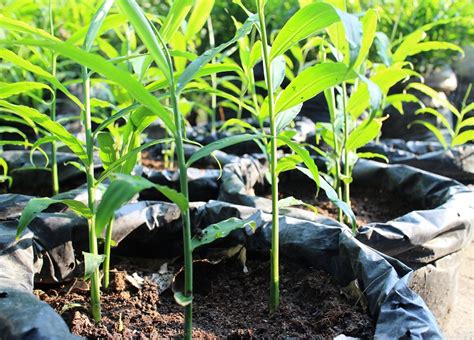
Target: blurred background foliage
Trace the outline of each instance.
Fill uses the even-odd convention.
[[[472,45],[474,40],[474,27],[472,23],[474,16],[474,1],[470,0],[347,0],[347,7],[350,12],[361,13],[370,8],[376,8],[379,14],[379,31],[383,32],[394,42],[426,24],[439,23],[427,32],[428,36],[426,40],[437,40],[446,41],[457,44],[463,47]],[[99,2],[95,0],[54,0],[55,4],[57,31],[56,35],[62,39],[67,39],[80,27],[85,27]],[[0,13],[5,16],[18,19],[40,27],[48,28],[48,8],[49,0],[0,0]],[[212,14],[213,23],[217,44],[229,40],[235,31],[232,16],[241,23],[246,16],[242,9],[231,0],[216,0]],[[298,9],[300,4],[320,0],[267,0],[267,8],[269,29],[274,30],[279,27]],[[439,51],[417,55],[410,60],[421,71],[429,71],[431,67],[436,67],[450,62],[460,56],[454,51]],[[169,9],[171,0],[139,0],[140,5],[148,12],[155,15],[162,19]],[[254,11],[254,0],[242,0],[243,5]],[[206,43],[196,42],[200,50],[208,47]],[[204,28],[201,38],[205,38],[207,33]],[[0,31],[0,39],[5,34]]]

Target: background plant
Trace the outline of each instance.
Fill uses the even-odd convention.
[[[436,138],[445,149],[452,148],[474,141],[474,132],[472,129],[474,126],[474,117],[468,115],[474,108],[474,102],[468,103],[468,99],[472,88],[472,84],[469,85],[459,109],[457,108],[438,92],[422,83],[410,83],[409,88],[417,90],[430,97],[452,113],[455,117],[455,123],[452,125],[444,115],[434,108],[428,107],[422,107],[415,112],[416,115],[432,115],[448,133],[448,137],[445,137],[442,129],[431,123],[425,120],[421,119],[414,120],[409,126],[420,125],[431,131]]]

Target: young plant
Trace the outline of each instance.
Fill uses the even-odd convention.
[[[472,129],[474,126],[474,117],[468,117],[469,113],[474,110],[474,102],[467,103],[472,87],[472,84],[469,85],[461,105],[460,109],[458,109],[439,93],[428,86],[421,83],[411,83],[407,88],[407,89],[411,88],[419,91],[435,100],[450,111],[455,117],[455,124],[452,126],[443,114],[433,108],[427,107],[422,107],[415,112],[416,115],[426,114],[434,116],[441,124],[442,127],[445,128],[448,133],[450,138],[450,142],[444,137],[442,130],[435,125],[421,119],[413,121],[409,126],[420,125],[431,131],[436,138],[441,143],[445,150],[474,141],[474,132]]]
[[[176,15],[170,21],[166,21],[159,31],[149,22],[139,6],[132,0],[119,0],[118,4],[122,12],[127,16],[155,62],[161,70],[167,82],[174,122],[173,126],[168,126],[176,144],[177,159],[179,168],[180,190],[185,199],[189,200],[189,193],[187,175],[187,170],[193,163],[219,149],[242,141],[255,139],[256,136],[247,135],[235,136],[213,143],[202,148],[186,161],[184,153],[184,144],[185,138],[183,128],[183,118],[178,105],[181,95],[187,84],[197,76],[198,72],[218,54],[241,37],[249,32],[255,21],[249,20],[230,42],[225,43],[206,52],[195,60],[182,72],[177,81],[175,79],[174,65],[166,41],[171,37],[166,34],[169,26],[178,26],[185,15]],[[185,279],[184,293],[176,293],[175,298],[177,302],[185,307],[185,338],[192,338],[192,302],[193,296],[192,253],[198,240],[192,239],[189,208],[182,209]],[[223,237],[234,229],[247,226],[249,222],[230,219],[204,229],[205,236]],[[187,8],[187,1],[174,2],[174,10],[182,14]]]
[[[61,125],[35,109],[29,107],[11,104],[5,101],[0,101],[1,106],[18,115],[31,120],[52,134],[50,138],[64,143],[79,159],[87,174],[88,204],[66,198],[62,194],[47,198],[36,198],[31,200],[25,208],[20,219],[17,235],[19,237],[35,216],[52,204],[62,203],[78,214],[88,219],[90,252],[84,253],[85,265],[85,277],[91,279],[91,309],[93,318],[98,322],[101,316],[100,305],[100,292],[99,267],[104,257],[98,254],[97,238],[113,215],[115,210],[128,201],[137,193],[146,188],[155,188],[183,209],[187,206],[187,201],[179,194],[168,188],[156,185],[140,177],[121,175],[116,175],[118,179],[111,184],[104,194],[104,199],[97,207],[95,199],[95,191],[105,176],[96,181],[94,171],[94,137],[92,129],[90,109],[90,75],[88,68],[104,73],[129,90],[136,100],[155,109],[159,117],[169,124],[169,120],[159,101],[154,99],[145,88],[129,75],[104,59],[100,57],[61,41],[44,31],[27,25],[18,21],[1,17],[0,24],[11,30],[16,30],[35,35],[37,39],[17,41],[8,43],[43,47],[82,63],[84,94],[84,105],[67,91],[63,85],[45,71],[28,63],[12,53],[3,53],[12,60],[41,75],[61,89],[83,110],[83,122],[86,132],[86,146],[78,139],[72,135]],[[93,19],[85,40],[84,49],[89,50],[106,14],[112,5],[114,1],[106,0],[99,9]],[[114,161],[104,173],[109,174],[138,153],[141,148]]]
[[[375,36],[377,17],[375,12],[368,10],[361,23],[355,16],[346,16],[345,20],[349,22],[353,32],[347,39],[343,39],[340,33],[342,24],[338,23],[327,29],[330,40],[321,50],[322,60],[327,58],[326,50],[330,51],[332,57],[346,65],[356,76],[354,80],[343,82],[340,86],[325,90],[325,95],[329,110],[330,118],[330,123],[317,123],[319,134],[330,148],[326,155],[328,170],[333,179],[333,186],[340,199],[350,206],[350,185],[352,181],[352,170],[358,158],[371,158],[376,157],[380,155],[365,153],[357,153],[358,149],[377,137],[381,129],[381,120],[375,117],[382,100],[383,94],[377,83],[373,81],[373,76],[369,79],[364,76],[367,71],[367,57]],[[352,82],[352,96],[348,96],[348,87]],[[339,220],[342,221],[342,212],[339,210]],[[352,224],[354,233],[356,225]],[[341,9],[345,10],[345,4]]]
[[[284,54],[299,42],[337,22],[341,22],[346,15],[327,3],[317,3],[311,4],[297,11],[288,21],[277,35],[271,48],[266,28],[264,0],[256,0],[256,4],[258,19],[258,29],[260,37],[267,98],[255,108],[261,122],[268,119],[270,123],[270,133],[260,132],[266,151],[270,166],[270,181],[272,189],[272,221],[271,272],[269,307],[271,312],[275,312],[280,304],[279,279],[279,208],[290,205],[300,204],[304,202],[291,198],[279,200],[278,177],[281,172],[296,169],[301,171],[313,179],[317,187],[321,187],[326,193],[329,199],[343,210],[354,222],[354,217],[348,206],[338,199],[334,191],[319,174],[317,166],[306,149],[291,139],[294,134],[291,130],[285,130],[301,110],[302,103],[321,92],[346,80],[355,78],[355,74],[342,63],[324,63],[309,67],[296,76],[285,89],[279,90],[285,76],[285,63]],[[295,154],[278,159],[278,148],[284,144]],[[256,130],[247,124],[234,120],[239,125]],[[253,15],[240,3],[249,16]],[[305,165],[306,169],[298,166],[301,162]],[[349,26],[345,27],[349,31]]]

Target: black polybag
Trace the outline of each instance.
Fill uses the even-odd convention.
[[[408,165],[435,173],[444,176],[452,178],[465,183],[474,183],[474,145],[468,144],[451,148],[445,150],[439,142],[415,141],[406,141],[398,139],[384,139],[379,143],[370,143],[361,149],[362,152],[373,152],[385,155],[389,160],[391,164],[403,164]]]
[[[369,310],[377,321],[375,337],[416,338],[441,338],[441,333],[434,318],[420,297],[407,288],[411,270],[396,260],[380,253],[357,241],[347,228],[330,219],[321,219],[316,222],[281,215],[280,220],[280,238],[282,254],[326,270],[338,280],[341,285],[345,285],[357,279],[368,300]],[[72,214],[51,212],[42,214],[32,222],[25,237],[30,241],[17,251],[27,254],[24,261],[15,265],[26,269],[29,275],[26,287],[31,291],[32,276],[50,275],[50,271],[40,267],[48,263],[51,268],[66,267],[71,264],[62,260],[70,255],[75,257],[75,264],[80,262],[80,251],[87,247],[87,224]],[[168,203],[144,201],[123,206],[116,215],[114,239],[120,243],[115,251],[126,254],[131,243],[136,245],[132,248],[133,255],[157,256],[162,254],[140,253],[140,249],[150,248],[143,245],[153,245],[153,249],[167,249],[166,257],[181,255],[181,223],[179,209]],[[251,251],[261,251],[268,253],[271,231],[271,215],[253,208],[216,201],[192,204],[193,228],[201,228],[229,217],[251,218],[257,222],[257,232],[253,235],[243,230],[234,231],[227,239],[221,240],[207,248],[218,247],[236,243],[244,245]],[[10,301],[8,313],[0,308],[0,329],[7,323],[13,326],[8,329],[10,338],[19,338],[26,334],[21,330],[31,328],[30,320],[26,320],[19,315],[24,308],[22,299],[14,294],[6,296]],[[36,331],[45,334],[64,330],[64,325],[59,317],[42,323]],[[3,236],[6,229],[10,231],[10,248],[15,246],[13,239],[16,213],[11,213],[1,226]],[[20,282],[25,279],[11,272],[9,277],[0,279],[0,287],[4,287],[5,280]],[[0,261],[11,260],[14,264],[16,260],[2,247]],[[34,298],[27,302],[31,308],[43,308],[44,304]],[[37,261],[41,256],[49,261]],[[48,313],[53,312],[49,307],[45,307]],[[56,231],[48,234],[47,229]],[[129,237],[134,242],[126,242]],[[41,337],[30,336],[35,340]],[[57,252],[58,247],[63,253]],[[74,245],[69,247],[64,244]]]
[[[353,175],[354,184],[383,189],[388,192],[394,192],[397,196],[423,210],[415,210],[386,223],[371,223],[361,227],[358,231],[357,238],[364,243],[403,262],[416,271],[411,285],[425,300],[442,326],[448,323],[450,312],[454,306],[457,289],[458,273],[462,251],[471,241],[474,231],[474,193],[457,181],[405,165],[389,165],[361,159],[355,167]],[[254,194],[265,179],[264,173],[268,170],[266,164],[253,160],[254,169],[243,162],[229,164],[224,168],[219,199],[223,201],[255,207],[270,214],[272,210],[271,200]],[[298,171],[291,171],[280,175],[280,185],[305,188],[315,185],[310,179]],[[281,213],[306,220],[317,221],[320,219],[313,213],[294,208],[284,208]]]

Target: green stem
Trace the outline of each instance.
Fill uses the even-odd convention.
[[[90,100],[90,79],[87,67],[82,67],[83,90],[84,94],[84,106],[85,110],[83,119],[84,121],[87,153],[89,162],[86,166],[86,171],[88,195],[88,205],[92,212],[95,212],[95,186],[94,163],[93,150],[94,142],[92,132],[92,126]],[[97,268],[94,272],[91,278],[91,304],[92,316],[97,323],[101,318],[100,295],[100,288],[99,269]],[[89,250],[91,254],[98,255],[97,237],[95,227],[95,214],[93,214],[92,218],[89,219]]]
[[[159,35],[157,35],[163,47],[169,68],[170,76],[170,97],[175,123],[175,135],[176,149],[178,161],[180,186],[181,193],[189,203],[189,193],[186,162],[184,150],[183,135],[183,118],[179,110],[178,101],[179,103],[179,93],[176,92],[176,86],[173,74],[173,65],[170,53],[166,45]],[[181,212],[182,216],[183,230],[184,258],[185,277],[184,292],[184,296],[192,298],[193,294],[193,263],[191,239],[191,226],[189,208]],[[192,339],[192,314],[193,306],[191,301],[185,308],[185,320],[184,339]]]
[[[344,82],[342,85],[342,103],[344,119],[344,134],[343,151],[344,177],[345,175],[344,188],[344,195],[343,200],[350,206],[350,184],[347,179],[351,178],[349,160],[349,153],[347,149],[347,145],[349,134],[349,119],[348,114],[346,109],[347,103],[347,92],[346,85]]]
[[[326,92],[326,98],[328,105],[330,117],[331,126],[334,138],[334,152],[335,164],[336,172],[334,178],[334,184],[333,186],[338,195],[339,199],[343,199],[342,195],[341,180],[342,175],[341,170],[340,152],[338,138],[338,132],[336,126],[336,106],[334,92],[334,88],[332,88]],[[338,207],[338,219],[341,223],[343,219],[342,210]]]
[[[109,287],[110,279],[110,259],[111,255],[112,235],[114,218],[112,217],[107,225],[105,242],[104,249],[104,254],[105,256],[103,266],[103,284],[104,288],[108,288]]]
[[[216,124],[217,96],[214,92],[211,95],[211,134],[214,135],[216,134]],[[209,34],[209,40],[210,46],[211,48],[215,48],[215,38],[213,26],[211,17],[209,17],[207,21],[207,23]],[[217,77],[215,73],[214,73],[212,74],[211,75],[211,80],[212,88],[217,89]],[[211,63],[215,63],[215,58],[213,58]]]
[[[57,147],[56,142],[53,141],[51,144],[51,159],[52,187],[53,195],[57,195],[59,192],[59,186],[57,156]],[[57,91],[56,86],[53,85],[52,88],[53,91],[52,96],[52,100],[50,106],[50,116],[52,121],[56,121],[56,95]],[[54,24],[52,0],[50,0],[49,5],[49,15],[50,31],[51,35],[54,35]],[[53,51],[52,56],[52,73],[53,77],[56,77],[57,69],[57,55]]]
[[[176,132],[175,137],[178,162],[179,167],[180,191],[189,202],[189,197],[187,173],[184,151],[182,133],[182,118],[180,114],[177,102],[177,96],[173,85],[171,88],[172,105],[176,128]],[[189,210],[182,212],[183,232],[184,254],[185,280],[184,295],[191,298],[193,294],[193,266],[192,259],[191,236],[191,227]],[[191,339],[192,335],[192,302],[185,307],[185,339]]]
[[[279,194],[278,187],[278,176],[276,172],[277,164],[277,134],[275,121],[274,102],[274,98],[271,75],[271,62],[269,57],[268,44],[268,40],[265,22],[264,7],[261,0],[257,0],[257,5],[260,27],[260,31],[262,42],[263,57],[265,72],[265,77],[268,94],[268,104],[270,120],[271,140],[270,165],[271,174],[272,196],[272,236],[271,259],[271,271],[270,294],[270,311],[272,313],[278,309],[280,301],[279,282],[279,219],[278,198]]]

